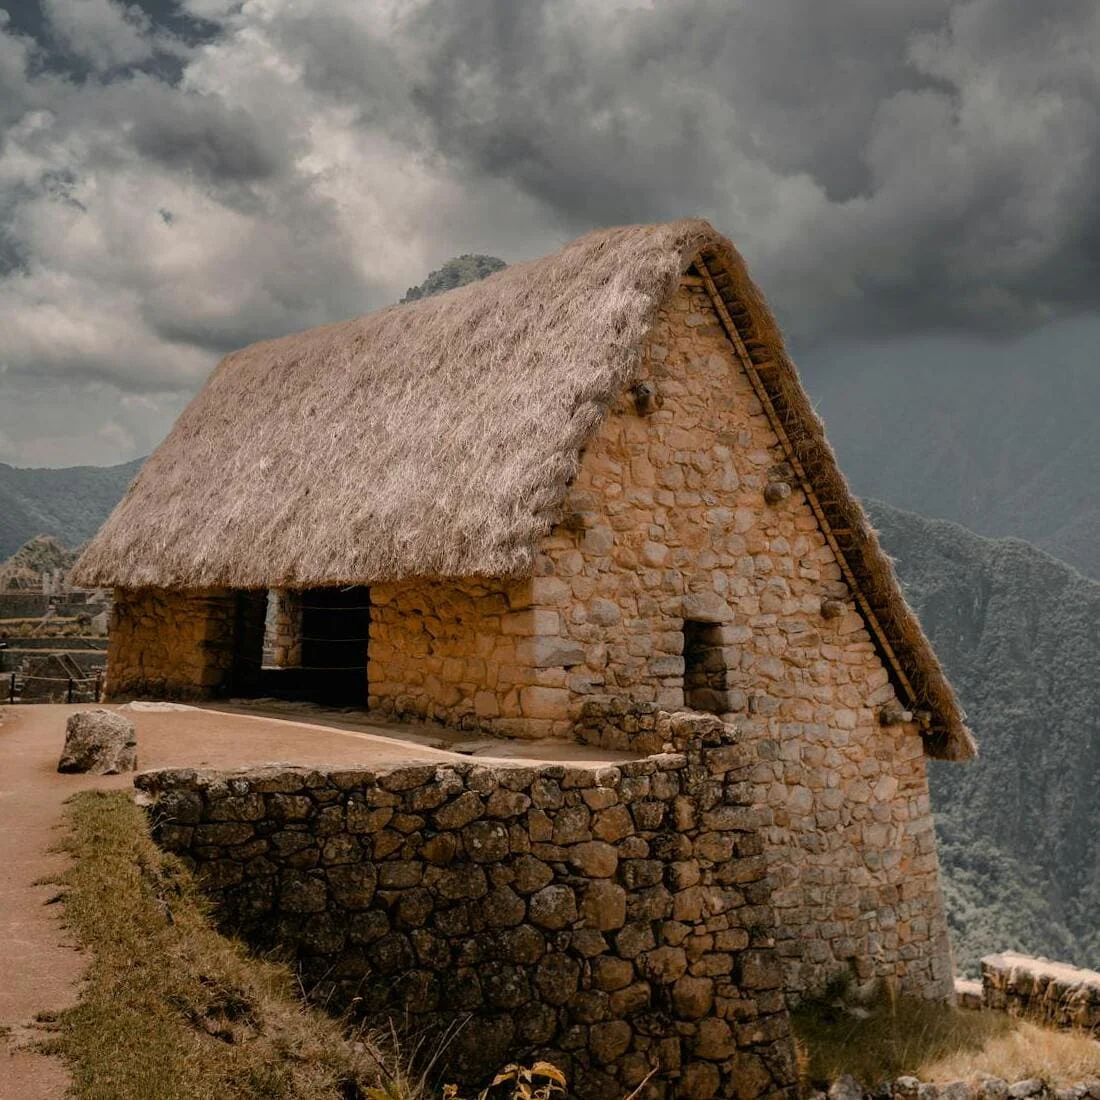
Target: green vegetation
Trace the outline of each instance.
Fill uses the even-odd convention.
[[[1100,496],[1096,491],[1096,472],[1100,467],[1100,435],[1094,422],[1100,402],[1100,372],[1090,354],[1050,360],[1042,331],[1037,331],[1010,357],[981,351],[966,364],[925,347],[916,358],[898,349],[898,355],[863,358],[857,354],[827,366],[811,358],[803,364],[808,385],[849,481],[861,496],[876,497],[918,514],[946,518],[984,535],[1020,537],[1100,581]]]
[[[845,1072],[867,1086],[908,1074],[928,1080],[923,1067],[963,1051],[975,1053],[987,1042],[1012,1030],[1012,1021],[1005,1015],[963,1011],[935,1002],[891,998],[883,992],[864,1003],[856,1003],[847,998],[827,999],[805,1003],[792,1014],[792,1025],[804,1054],[804,1073],[811,1082],[824,1085]]]
[[[143,813],[126,793],[87,792],[74,797],[67,814],[69,832],[65,847],[73,855],[73,865],[62,881],[66,921],[92,959],[78,1005],[60,1015],[50,1049],[64,1057],[72,1069],[75,1093],[83,1100],[222,1100],[262,1098],[273,1100],[410,1100],[420,1093],[393,1065],[370,1035],[348,1036],[338,1021],[303,1007],[294,994],[291,974],[285,967],[258,960],[211,928],[205,902],[182,863],[158,850],[149,835]]]
[[[980,745],[979,759],[964,765],[930,762],[930,776],[948,913],[958,969],[975,976],[983,954],[1014,949],[1088,966],[1100,960],[1100,834],[1095,827],[1095,808],[1100,800],[1100,677],[1100,584],[1019,539],[985,539],[958,526],[871,503],[869,509],[905,589],[960,696]]]
[[[141,464],[142,459],[110,467],[83,466],[60,469],[23,469],[0,463],[0,560],[12,554],[26,542],[43,533],[53,536],[66,546],[76,546],[90,538],[119,500]]]
[[[0,562],[0,592],[32,587],[38,590],[43,572],[49,570],[68,570],[74,565],[79,551],[66,549],[57,539],[47,535],[40,535],[30,540],[21,547],[6,561]]]
[[[492,256],[476,254],[465,254],[448,260],[440,269],[431,272],[420,286],[410,288],[401,300],[403,304],[448,291],[482,279],[506,266],[504,261]]]

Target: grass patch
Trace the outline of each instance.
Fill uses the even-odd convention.
[[[1013,1081],[1039,1076],[1054,1088],[1100,1074],[1100,1045],[1082,1033],[1055,1031],[999,1013],[964,1010],[934,1002],[892,997],[882,991],[857,1002],[847,997],[807,1002],[791,1015],[802,1058],[805,1081],[818,1086],[846,1073],[867,1087],[907,1074],[934,1083],[975,1079],[984,1073]]]
[[[991,1039],[978,1051],[960,1051],[923,1067],[924,1079],[936,1081],[971,1079],[985,1073],[1011,1081],[1040,1078],[1051,1088],[1065,1087],[1091,1077],[1100,1077],[1100,1043],[1081,1031],[1060,1031],[1017,1020],[1009,1032]]]
[[[804,1051],[807,1075],[812,1082],[827,1082],[846,1072],[868,1086],[906,1074],[921,1077],[920,1067],[964,1051],[980,1051],[987,1042],[1008,1032],[1013,1024],[1006,1015],[965,1011],[938,1003],[902,998],[895,1000],[882,992],[859,1002],[847,998],[807,1002],[792,1014],[793,1029]]]
[[[59,1015],[49,1049],[65,1058],[72,1069],[75,1095],[84,1100],[255,1100],[355,1100],[368,1095],[410,1099],[418,1094],[368,1034],[349,1036],[339,1022],[303,1005],[296,996],[290,969],[253,957],[239,944],[220,935],[210,923],[208,906],[185,867],[151,841],[143,813],[126,793],[85,792],[70,801],[67,813],[68,836],[64,846],[74,863],[62,880],[66,923],[93,958],[77,1006]]]

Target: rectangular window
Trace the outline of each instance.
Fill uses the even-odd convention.
[[[684,688],[685,704],[689,709],[717,714],[727,712],[727,671],[719,623],[685,620],[684,625]]]

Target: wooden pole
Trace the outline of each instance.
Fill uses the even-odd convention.
[[[867,601],[846,557],[835,538],[829,521],[817,497],[816,492],[771,399],[771,395],[761,379],[703,256],[699,254],[694,263],[714,307],[757,397],[779,440],[811,509],[871,632],[879,643],[879,648],[911,703],[916,704],[918,697],[878,619]]]
[[[73,687],[73,681],[71,677],[69,677],[67,685],[67,695],[66,702],[70,704],[72,703]]]

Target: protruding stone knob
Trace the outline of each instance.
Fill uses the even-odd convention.
[[[776,506],[785,500],[790,497],[792,491],[790,484],[784,481],[771,481],[766,487],[764,491],[764,496],[766,503],[772,506]]]
[[[885,705],[879,710],[878,717],[881,726],[892,726],[912,721],[913,717],[912,712],[905,710],[897,701]]]
[[[633,388],[632,393],[636,410],[640,416],[647,416],[661,408],[663,404],[663,399],[653,384],[648,382],[639,382]]]

